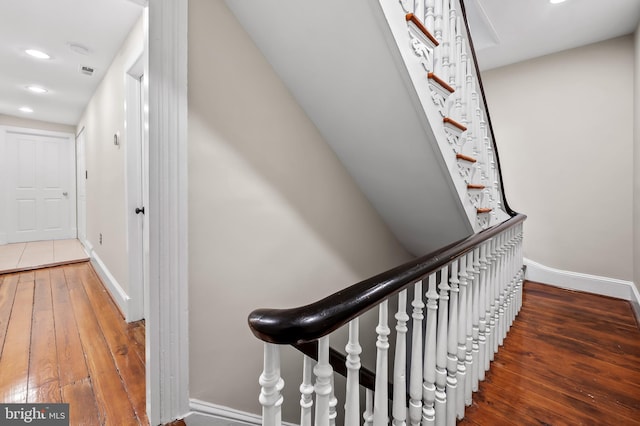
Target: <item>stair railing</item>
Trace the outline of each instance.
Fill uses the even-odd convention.
[[[522,246],[522,224],[526,216],[517,214],[506,221],[432,253],[353,285],[312,304],[290,309],[257,309],[249,315],[249,325],[255,336],[264,342],[264,369],[259,381],[261,388],[259,400],[262,406],[264,425],[280,425],[284,380],[280,373],[280,345],[291,345],[305,352],[303,378],[300,388],[300,425],[332,425],[337,423],[356,426],[363,417],[364,424],[387,425],[390,413],[394,424],[424,424],[450,425],[464,417],[465,407],[471,404],[472,394],[478,387],[521,306],[523,277]],[[360,362],[363,344],[360,340],[359,317],[373,309],[378,309],[378,323],[375,328],[376,364],[374,373],[363,369]],[[348,340],[331,346],[345,349],[346,356],[341,357],[330,348],[330,334],[343,327],[348,327]],[[334,370],[346,376],[346,398],[341,404],[336,400],[333,384]],[[367,387],[363,413],[361,412],[360,385]],[[389,335],[395,331],[395,348],[390,356]],[[398,296],[397,306],[389,307],[389,297]],[[392,331],[389,321],[390,310],[396,321]],[[388,373],[390,359],[393,359],[392,374]],[[406,311],[409,302],[412,312]],[[336,359],[344,360],[340,366]],[[392,402],[389,413],[389,398]]]

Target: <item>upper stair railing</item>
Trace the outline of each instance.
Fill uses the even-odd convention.
[[[293,384],[300,392],[300,398],[289,402],[300,406],[300,425],[387,425],[391,418],[393,425],[453,425],[465,416],[465,411],[503,341],[521,306],[524,274],[522,247],[524,215],[513,212],[504,195],[500,166],[492,128],[462,2],[458,0],[379,0],[409,70],[409,61],[419,61],[425,75],[410,75],[416,89],[428,88],[420,97],[428,117],[435,107],[439,120],[429,119],[450,172],[459,175],[456,187],[476,231],[474,235],[342,290],[310,305],[289,309],[257,309],[249,315],[249,325],[254,335],[264,342],[264,369],[259,381],[264,425],[281,425],[284,381],[281,374],[280,349],[282,345],[292,345],[303,353],[302,382]],[[363,350],[375,343],[375,367],[373,372],[362,366]],[[378,309],[377,325],[361,330],[362,314]],[[335,372],[346,377],[344,400],[339,403],[334,381]],[[388,322],[391,308],[396,327]],[[345,340],[340,341],[338,330],[344,330]],[[374,343],[361,340],[371,335]],[[396,346],[390,351],[390,340]],[[360,395],[365,388],[363,402]]]

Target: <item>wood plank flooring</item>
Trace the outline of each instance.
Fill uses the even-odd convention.
[[[629,303],[621,300],[565,290],[530,282],[526,282],[523,307],[495,359],[485,381],[481,383],[479,392],[475,393],[473,405],[467,409],[465,419],[458,424],[482,425],[640,425],[640,332]]]
[[[145,409],[145,371],[144,326],[142,322],[127,325],[89,263],[80,263],[26,272],[0,275],[0,402],[66,402],[70,404],[70,425],[148,425]]]

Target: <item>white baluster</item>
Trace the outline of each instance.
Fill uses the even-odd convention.
[[[345,410],[345,426],[355,426],[359,425],[360,407],[359,370],[361,366],[360,354],[362,349],[359,343],[359,318],[355,318],[349,324],[349,335],[348,342],[345,348],[347,355],[346,364],[347,374]]]
[[[422,364],[423,360],[422,353],[422,325],[424,316],[423,314],[424,304],[422,300],[422,281],[417,281],[414,286],[414,298],[412,302],[413,311],[412,314],[412,338],[410,366],[409,392],[410,396],[409,407],[409,418],[411,426],[419,426],[421,422],[422,412],[422,381],[423,377],[422,370]]]
[[[457,341],[458,339],[457,356],[457,380],[456,408],[458,419],[464,419],[465,403],[466,369],[465,365],[466,353],[466,308],[468,276],[466,263],[467,259],[466,255],[459,257],[459,293]]]
[[[363,426],[372,426],[373,424],[374,409],[373,407],[374,393],[370,389],[366,389],[365,398],[365,411],[363,414]]]
[[[300,403],[301,409],[301,415],[300,426],[312,426],[312,411],[313,401],[312,397],[314,388],[312,382],[312,371],[314,362],[313,359],[305,355],[303,362],[303,381],[299,388],[301,395]]]
[[[457,27],[456,4],[455,0],[450,2],[449,19],[449,41],[450,39],[449,48],[449,85],[456,88],[456,81],[458,62],[457,48],[460,41],[459,34],[459,28]]]
[[[442,67],[442,73],[440,76],[445,82],[449,80],[450,44],[449,21],[449,0],[442,0],[442,13],[443,17],[442,28],[442,45],[437,47],[436,49],[441,49]]]
[[[475,285],[476,278],[473,263],[473,250],[467,254],[467,265],[468,281],[466,295],[466,320],[465,359],[466,376],[465,387],[465,403],[468,407],[472,402],[473,365],[472,346],[473,346],[472,327],[472,290]]]
[[[505,237],[504,233],[498,236],[499,244],[497,266],[499,275],[497,298],[496,302],[497,308],[496,328],[497,332],[497,341],[494,347],[494,351],[497,353],[500,345],[502,347],[504,336],[504,301],[505,281],[504,277],[505,265],[504,267],[505,259]]]
[[[488,276],[489,277],[488,284],[488,289],[487,296],[489,300],[489,308],[487,320],[489,324],[487,338],[487,366],[489,365],[489,361],[493,361],[495,352],[494,349],[496,340],[496,327],[495,314],[496,310],[495,301],[496,273],[496,258],[497,260],[496,252],[497,238],[493,238],[490,242],[490,247],[488,259],[489,263]]]
[[[436,369],[435,415],[436,425],[446,425],[447,405],[447,397],[446,393],[447,377],[448,323],[448,314],[449,292],[450,288],[448,284],[448,267],[446,266],[440,270],[439,301],[438,319],[437,330]]]
[[[403,290],[398,297],[398,310],[395,316],[397,321],[396,330],[397,331],[394,361],[393,403],[392,412],[394,426],[405,426],[407,413],[406,396],[406,336],[408,329],[406,324],[410,317],[406,314],[407,291]]]
[[[439,297],[437,292],[435,272],[428,277],[428,290],[426,294],[427,300],[427,315],[425,345],[424,349],[423,386],[423,404],[422,425],[434,424],[435,420],[435,399],[436,359],[437,318],[438,301]]]
[[[424,8],[424,19],[425,27],[430,31],[434,31],[435,23],[435,0],[426,0]],[[439,1],[441,0],[436,0]]]
[[[442,41],[443,7],[442,2],[445,0],[436,0],[434,10],[434,36],[439,43],[443,42]],[[442,49],[436,47],[434,50],[434,70],[435,74],[439,76],[442,75]]]
[[[457,338],[459,311],[459,299],[458,260],[454,260],[451,265],[449,312],[449,321],[447,345],[448,349],[447,360],[447,425],[455,425],[456,421],[457,376]]]
[[[314,388],[316,396],[316,401],[315,422],[316,426],[330,426],[330,408],[332,387],[331,384],[331,379],[333,372],[332,366],[329,363],[329,337],[326,336],[319,339],[318,344],[318,361],[313,370],[316,377],[316,380]]]
[[[480,273],[478,303],[479,327],[478,340],[479,344],[478,375],[479,381],[485,381],[485,370],[487,369],[486,356],[486,302],[487,260],[486,256],[487,246],[486,242],[480,246]]]
[[[379,322],[376,331],[378,335],[376,345],[377,349],[375,379],[374,405],[373,426],[380,426],[387,425],[388,421],[388,350],[389,346],[388,337],[390,330],[388,326],[388,301],[386,300],[379,305]]]
[[[330,380],[331,390],[329,404],[329,422],[330,426],[336,426],[337,410],[336,411],[337,404],[337,399],[335,395],[335,391],[334,376],[332,375]]]
[[[263,371],[259,379],[259,383],[261,386],[259,401],[262,406],[262,421],[263,426],[281,426],[281,407],[283,400],[281,392],[284,385],[284,381],[280,376],[280,359],[279,346],[271,343],[264,343],[264,364]]]
[[[474,284],[472,288],[472,371],[472,389],[474,392],[478,390],[479,382],[479,371],[483,371],[479,363],[479,296],[481,283],[480,282],[480,247],[476,247],[473,252]]]

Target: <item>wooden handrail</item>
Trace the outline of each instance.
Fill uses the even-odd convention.
[[[428,79],[434,80],[436,82],[442,87],[451,93],[455,93],[455,89],[448,84],[434,73],[429,71],[428,75]]]
[[[436,38],[432,35],[418,18],[412,13],[408,13],[405,17],[407,22],[411,22],[436,46],[440,45]]]
[[[477,162],[478,161],[474,158],[473,157],[458,153],[457,155],[456,153],[456,159],[467,161],[473,163]]]
[[[435,272],[448,263],[465,254],[484,242],[525,220],[526,216],[522,214],[517,214],[506,221],[491,227],[409,262],[348,287],[314,303],[299,307],[287,309],[270,309],[266,308],[254,310],[249,316],[248,321],[252,333],[259,339],[269,343],[295,345],[312,342],[336,330],[393,295],[401,291],[417,281]]]

